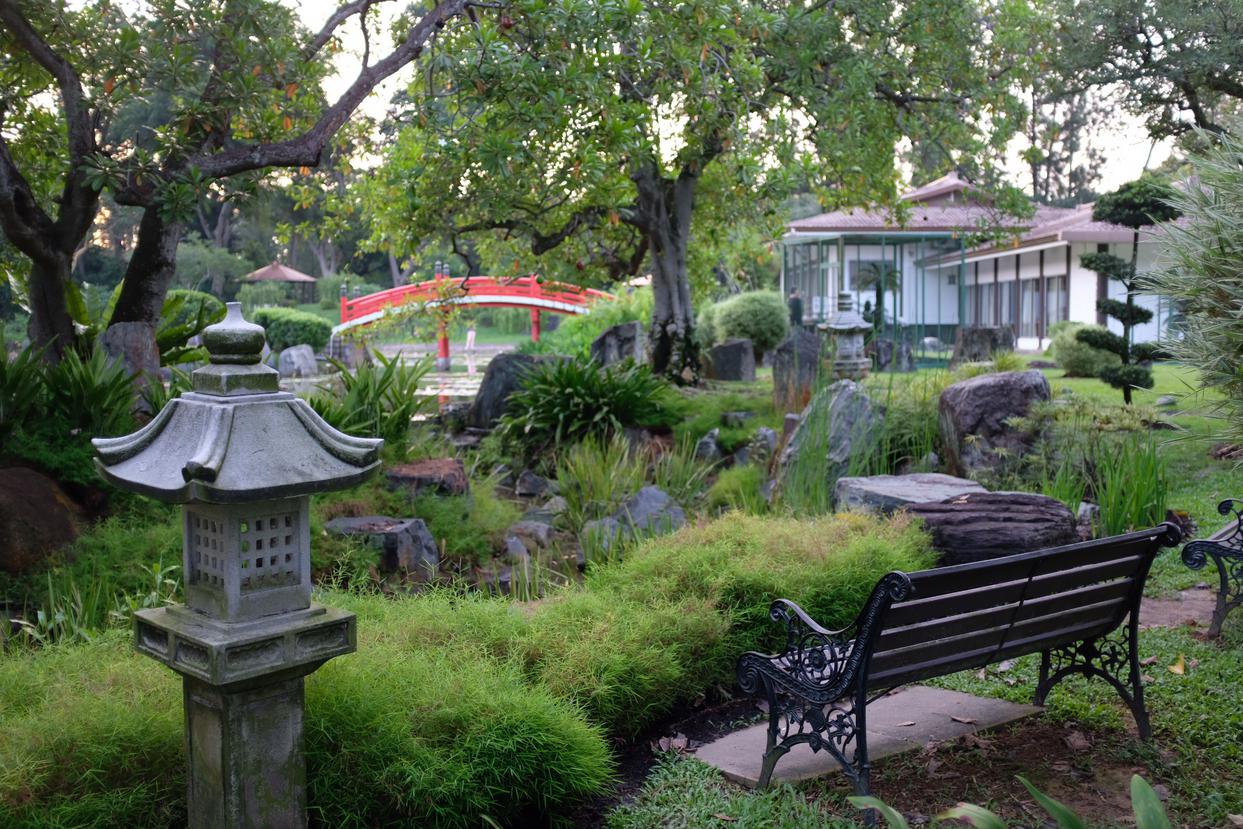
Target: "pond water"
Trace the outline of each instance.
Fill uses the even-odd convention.
[[[480,345],[470,354],[463,350],[451,351],[451,370],[447,372],[429,372],[419,384],[419,394],[441,398],[441,403],[473,400],[478,391],[487,365],[496,354],[512,350],[512,346]],[[312,378],[281,379],[281,388],[303,396],[314,394],[325,388],[340,390],[339,380],[335,375],[327,374]],[[419,344],[379,345],[378,350],[387,357],[397,356],[404,361],[417,361],[434,355],[434,345]]]

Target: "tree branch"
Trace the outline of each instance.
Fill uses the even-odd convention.
[[[94,132],[89,110],[78,73],[70,63],[52,49],[50,45],[37,33],[12,0],[0,0],[0,20],[11,32],[15,42],[54,78],[58,85],[68,124],[68,141],[73,166],[95,150]]]
[[[405,40],[387,56],[369,67],[364,67],[351,85],[332,106],[321,115],[318,121],[302,134],[286,141],[234,148],[215,154],[199,154],[189,159],[187,165],[198,168],[207,178],[221,178],[252,170],[273,167],[318,166],[322,154],[329,141],[376,85],[419,56],[427,42],[453,17],[459,15],[468,4],[468,0],[444,0],[415,24]]]

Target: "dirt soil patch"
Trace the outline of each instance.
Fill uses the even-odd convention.
[[[1133,820],[1129,797],[1130,777],[1137,773],[1159,786],[1146,766],[1134,764],[1128,756],[1128,736],[1112,732],[1097,733],[1035,719],[1003,727],[983,734],[971,734],[947,743],[931,744],[918,754],[901,755],[877,764],[872,773],[873,794],[906,813],[914,826],[962,801],[985,805],[1016,826],[1047,826],[1049,819],[1016,777],[1022,774],[1038,788],[1078,812],[1089,825],[1130,825]],[[847,794],[847,786],[839,782],[833,788]]]

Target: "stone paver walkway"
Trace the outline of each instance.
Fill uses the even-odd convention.
[[[920,749],[930,742],[943,741],[1007,723],[1039,712],[1042,708],[923,686],[907,686],[875,701],[868,708],[867,722],[870,757],[872,761],[901,752]],[[699,759],[720,769],[729,780],[753,788],[757,781],[766,740],[767,722],[731,733],[696,750]],[[792,782],[841,772],[840,766],[825,752],[814,753],[804,744],[793,749],[778,762],[774,774],[775,780]]]

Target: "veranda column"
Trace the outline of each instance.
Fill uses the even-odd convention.
[[[289,829],[306,826],[306,778],[303,751],[303,679],[332,657],[352,652],[357,644],[354,614],[311,603],[309,494],[351,486],[376,470],[382,441],[350,437],[331,428],[303,401],[278,389],[278,372],[260,363],[265,330],[244,320],[238,303],[229,303],[226,319],[202,333],[211,363],[193,372],[193,390],[170,402],[147,426],[126,437],[93,440],[101,473],[116,486],[183,506],[183,568],[186,604],[135,613],[135,648],[183,675],[189,824],[194,829]]]

